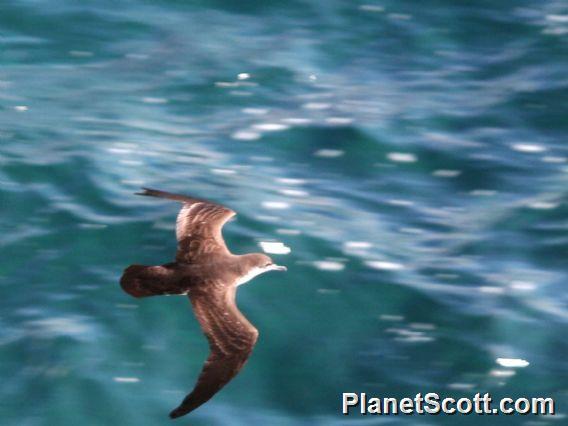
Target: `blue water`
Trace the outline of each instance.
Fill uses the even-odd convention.
[[[140,1],[3,0],[0,4],[0,419],[1,425],[171,425],[166,415],[192,387],[209,349],[184,296],[132,300],[117,285],[123,269],[133,263],[153,265],[171,261],[175,251],[174,226],[177,204],[133,196],[141,185],[213,199],[235,209],[239,215],[223,232],[234,253],[256,252],[265,243],[276,262],[289,266],[286,274],[268,274],[239,289],[239,307],[261,332],[258,344],[244,371],[214,399],[177,423],[197,425],[481,424],[568,425],[568,292],[568,150],[566,145],[568,89],[568,7],[561,0],[481,1],[253,1]],[[344,416],[339,413],[341,392],[364,392],[377,396],[402,397],[428,392],[457,397],[489,392],[494,396],[549,396],[556,399],[559,416],[544,418],[529,416]],[[525,368],[500,367],[497,357],[527,360]]]

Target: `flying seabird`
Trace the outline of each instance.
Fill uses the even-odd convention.
[[[257,340],[258,331],[237,308],[235,301],[237,287],[262,273],[273,270],[285,271],[287,267],[275,265],[269,256],[261,253],[234,255],[228,249],[222,237],[222,226],[236,214],[233,210],[212,202],[142,187],[143,191],[135,194],[163,198],[182,202],[182,207],[177,217],[176,234],[178,245],[175,262],[157,266],[132,265],[125,269],[120,281],[121,286],[126,293],[137,298],[159,295],[188,295],[195,315],[209,343],[210,352],[195,386],[178,407],[169,414],[172,419],[189,413],[210,399],[239,372],[246,362]]]

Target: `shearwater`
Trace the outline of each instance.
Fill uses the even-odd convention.
[[[209,343],[210,352],[195,386],[178,407],[170,413],[170,418],[176,418],[187,414],[209,400],[241,370],[250,355],[258,337],[258,331],[237,308],[235,301],[237,287],[262,273],[273,270],[285,271],[287,267],[275,265],[269,256],[261,253],[234,255],[228,250],[221,233],[223,225],[236,214],[233,210],[212,202],[146,188],[139,195],[158,197],[183,202],[182,207],[177,217],[176,232],[178,247],[175,262],[157,266],[131,265],[124,271],[120,283],[124,291],[136,298],[159,295],[188,295],[195,315]]]

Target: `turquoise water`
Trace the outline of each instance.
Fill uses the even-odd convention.
[[[568,399],[567,280],[568,231],[567,66],[568,9],[563,1],[314,1],[310,2],[138,1],[6,0],[0,4],[0,412],[1,425],[171,425],[166,415],[192,387],[207,353],[207,345],[184,296],[132,300],[117,284],[122,270],[131,263],[154,265],[171,261],[176,248],[173,230],[177,204],[133,196],[142,185],[209,198],[232,207],[239,215],[223,232],[234,253],[259,252],[261,242],[279,242],[274,260],[289,267],[286,274],[267,274],[240,288],[238,305],[262,333],[254,354],[242,373],[210,402],[176,423],[197,425],[482,424],[564,425]],[[341,392],[397,397],[435,391],[444,396],[471,396],[477,392],[501,396],[552,396],[561,414],[555,418],[450,416],[346,417],[340,414]],[[526,368],[500,367],[497,357],[528,360]]]

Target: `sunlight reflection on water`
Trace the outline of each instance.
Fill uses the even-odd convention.
[[[117,279],[129,263],[158,264],[173,260],[176,203],[149,201],[133,195],[143,185],[212,199],[232,207],[239,215],[223,229],[228,245],[236,254],[261,250],[284,258],[289,273],[265,277],[239,291],[239,304],[263,336],[244,372],[194,416],[195,423],[338,424],[337,395],[348,389],[411,394],[429,387],[464,392],[484,391],[552,395],[563,401],[566,394],[565,327],[568,316],[566,281],[567,153],[565,144],[563,44],[568,16],[559,1],[497,2],[480,6],[448,2],[429,8],[392,1],[371,4],[338,2],[253,4],[157,2],[151,5],[136,1],[112,6],[48,1],[44,10],[18,0],[4,4],[0,19],[3,66],[0,72],[0,196],[4,214],[0,225],[2,305],[0,340],[6,395],[0,414],[10,424],[76,424],[157,424],[192,382],[206,355],[206,343],[190,314],[186,297],[134,300],[121,293]],[[433,424],[452,424],[441,417],[427,419]]]

